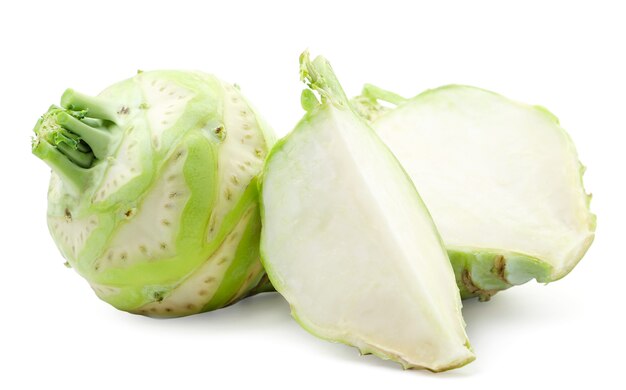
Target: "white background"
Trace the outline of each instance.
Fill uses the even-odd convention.
[[[624,388],[625,341],[624,304],[626,222],[625,93],[626,13],[619,8],[620,2],[505,2],[399,2],[387,0],[352,3],[336,1],[278,2],[132,2],[127,0],[92,3],[85,1],[3,2],[0,8],[0,100],[1,106],[0,251],[0,388],[126,389],[313,388],[505,388],[509,389],[584,386],[599,388]],[[306,333],[290,318],[288,306],[278,294],[265,294],[216,312],[172,320],[154,320],[120,312],[97,299],[88,286],[75,272],[66,268],[46,229],[45,215],[48,168],[30,154],[30,136],[35,120],[69,87],[91,94],[142,69],[176,68],[205,70],[238,85],[281,136],[292,128],[303,112],[299,105],[298,54],[306,48],[330,59],[349,96],[357,94],[365,81],[411,96],[441,84],[462,83],[490,89],[520,101],[544,105],[557,115],[576,143],[581,160],[588,166],[584,184],[594,195],[592,210],[599,216],[596,240],[585,258],[567,278],[546,287],[533,282],[500,294],[489,303],[465,302],[464,315],[477,360],[464,368],[441,374],[402,370],[399,365],[370,357],[359,357],[355,349],[320,340]]]

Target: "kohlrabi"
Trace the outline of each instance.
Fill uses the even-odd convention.
[[[121,310],[153,316],[180,316],[219,308],[232,303],[245,296],[260,283],[264,275],[258,252],[260,225],[256,180],[271,142],[271,134],[236,87],[201,72],[156,71],[139,73],[134,77],[111,86],[95,98],[70,90],[63,94],[60,106],[52,106],[36,124],[32,152],[52,168],[48,199],[48,225],[53,238],[68,264],[86,279],[99,297]]]
[[[363,119],[354,113],[327,61],[320,57],[311,62],[306,52],[301,58],[301,76],[310,88],[303,91],[302,102],[307,112],[295,129],[272,149],[264,169],[261,194],[263,226],[261,250],[264,265],[274,286],[290,303],[293,315],[304,328],[322,338],[355,346],[361,351],[399,362],[407,368],[417,367],[440,371],[461,366],[475,359],[464,330],[459,292],[454,280],[454,273],[437,231],[415,188],[396,159]],[[313,91],[322,99],[320,103]]]
[[[579,162],[573,143],[556,118],[544,108],[517,103],[492,92],[465,86],[449,86],[427,91],[411,99],[405,99],[393,93],[371,86],[365,86],[363,95],[353,101],[354,107],[368,119],[378,134],[398,158],[419,190],[445,242],[463,298],[476,296],[485,301],[498,291],[534,278],[540,282],[550,282],[561,278],[571,271],[593,242],[596,218],[589,210],[590,196],[586,194],[582,182],[583,167]],[[378,102],[383,101],[397,106],[391,109]]]

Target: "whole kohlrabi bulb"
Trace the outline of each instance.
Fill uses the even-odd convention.
[[[156,71],[138,73],[135,77],[113,85],[96,97],[90,97],[68,89],[63,95],[60,107],[53,106],[36,124],[32,152],[52,168],[48,199],[48,224],[52,237],[69,265],[85,278],[99,297],[119,309],[152,316],[178,316],[216,309],[237,301],[266,281],[258,253],[260,226],[256,179],[272,140],[271,132],[255,113],[236,87],[201,72]]]

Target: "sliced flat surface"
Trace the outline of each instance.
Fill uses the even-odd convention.
[[[264,264],[275,287],[292,304],[294,315],[307,330],[319,336],[357,346],[364,352],[373,352],[401,360],[404,364],[421,366],[436,370],[451,368],[471,360],[474,355],[467,349],[460,309],[460,301],[451,267],[439,236],[413,186],[396,161],[368,127],[348,111],[328,108],[313,114],[296,128],[270,155],[263,177],[262,203],[265,216],[261,247]]]
[[[381,137],[394,152],[416,184],[436,223],[446,244],[451,248],[476,248],[495,249],[526,254],[549,262],[554,268],[553,277],[560,277],[580,258],[592,240],[594,219],[587,211],[587,199],[580,181],[580,166],[570,138],[558,125],[555,117],[541,109],[516,103],[499,95],[476,88],[460,86],[449,86],[426,92],[377,120],[374,125]]]

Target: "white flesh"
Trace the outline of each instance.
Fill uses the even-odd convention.
[[[369,127],[348,110],[324,104],[321,109],[309,114],[289,136],[273,150],[266,165],[262,193],[264,224],[261,246],[264,264],[274,286],[291,304],[294,317],[310,332],[320,337],[356,346],[363,352],[398,361],[406,367],[419,367],[437,371],[458,367],[474,359],[464,329],[460,299],[453,272],[438,234],[415,189],[397,161]]]
[[[496,94],[476,88],[460,86],[450,86],[427,92],[403,104],[376,120],[372,125],[400,161],[412,179],[429,209],[448,249],[473,251],[482,248],[521,253],[543,260],[552,266],[551,281],[568,273],[581,258],[593,240],[596,217],[587,210],[589,200],[582,185],[582,170],[572,142],[553,116],[543,109],[516,103]]]

